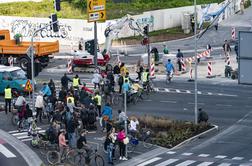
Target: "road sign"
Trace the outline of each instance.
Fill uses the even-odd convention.
[[[26,83],[24,90],[25,91],[31,92],[33,88],[32,89],[32,85],[29,79]]]
[[[96,12],[99,11],[103,11],[105,10],[106,0],[88,0],[87,3],[88,3],[87,5],[87,9],[88,13]]]
[[[105,21],[106,19],[106,12],[104,11],[99,11],[97,12],[89,13],[88,22],[101,21]]]
[[[26,51],[26,52],[29,58],[30,57],[31,59],[32,54],[32,50],[34,55],[35,53],[32,46],[29,46],[27,50]]]

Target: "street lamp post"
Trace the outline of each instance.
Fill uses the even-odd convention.
[[[196,4],[197,6],[196,0],[194,0],[194,38],[195,42],[194,40],[195,44],[195,109],[194,107],[195,111],[194,109],[195,117],[195,124],[198,124],[198,91],[197,87],[198,89],[197,76],[198,61],[197,56],[197,8]]]
[[[127,118],[127,94],[125,90],[124,92],[124,111]],[[127,119],[125,119],[125,133],[127,137]],[[128,157],[127,154],[127,150],[128,152],[127,148],[127,144],[126,143],[125,154],[126,159]]]

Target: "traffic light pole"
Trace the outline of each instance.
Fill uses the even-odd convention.
[[[34,115],[35,112],[35,99],[34,92],[35,86],[34,71],[34,50],[33,46],[34,40],[35,35],[40,31],[48,27],[53,25],[54,24],[58,23],[58,21],[54,21],[56,22],[53,22],[49,24],[48,24],[45,26],[34,31],[32,36],[31,39],[31,43],[30,47],[31,51],[30,54],[31,62],[32,78],[31,76],[32,84],[32,109]]]
[[[98,46],[97,38],[97,23],[95,20],[94,25],[94,61],[95,69],[97,69],[97,44]]]

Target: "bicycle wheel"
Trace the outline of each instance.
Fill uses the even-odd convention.
[[[151,148],[153,145],[150,137],[146,137],[143,141],[143,146],[146,148]]]
[[[78,166],[83,166],[85,163],[85,157],[83,156],[84,155],[79,153],[74,156],[74,161],[73,165]]]
[[[48,163],[54,165],[60,163],[60,154],[56,151],[48,151],[47,154],[46,153]]]
[[[73,150],[68,151],[66,155],[66,158],[69,163],[73,165],[75,164],[75,156],[78,154],[74,151],[76,150],[71,149]]]
[[[96,166],[104,166],[105,162],[104,164],[104,160],[103,157],[97,154],[95,157],[95,162]]]
[[[16,126],[18,122],[18,115],[17,114],[13,114],[11,119],[12,125]]]

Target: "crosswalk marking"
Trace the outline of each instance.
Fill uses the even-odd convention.
[[[156,165],[154,166],[166,166],[175,162],[179,160],[177,159],[170,159],[168,160],[167,160],[163,162]]]
[[[20,132],[17,130],[13,130],[15,131],[9,131],[8,133],[15,137],[16,138],[23,142],[26,142],[32,140],[32,136],[28,136],[28,131],[26,130],[24,130]],[[45,133],[45,130],[41,129],[42,128],[37,128],[38,133]]]
[[[228,163],[222,163],[217,166],[230,166],[232,164]]]
[[[166,88],[165,87],[165,92],[170,92],[170,90]]]
[[[167,154],[175,154],[177,152],[173,151],[168,151]]]
[[[201,154],[197,156],[201,157],[208,157],[210,155],[208,154]]]
[[[2,144],[0,144],[0,153],[2,153],[5,157],[10,158],[14,158],[17,156],[14,154],[9,150]]]
[[[226,158],[228,156],[218,155],[216,156],[215,157],[215,158],[222,159]]]
[[[245,158],[243,157],[233,157],[232,160],[243,160]]]
[[[203,163],[196,165],[199,166],[208,166],[214,163],[212,162],[203,162]]]
[[[202,94],[202,92],[200,91],[198,91],[198,94]]]
[[[176,165],[177,166],[187,166],[196,162],[197,161],[191,160],[187,160],[181,163]]]
[[[186,89],[186,93],[191,93],[191,91],[187,90]]]
[[[159,160],[163,158],[158,157],[154,157],[156,158],[153,158],[138,165],[139,166],[144,166]]]
[[[185,156],[189,156],[193,154],[194,153],[184,153],[181,155]]]
[[[182,92],[178,89],[176,89],[176,92],[178,93]]]

